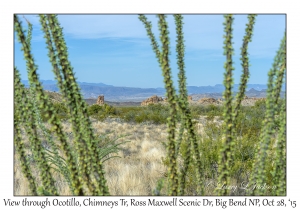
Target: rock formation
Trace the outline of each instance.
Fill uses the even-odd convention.
[[[146,106],[150,104],[156,104],[164,101],[162,97],[159,97],[156,95],[153,96],[141,102],[141,106]]]
[[[204,105],[211,105],[209,104],[214,105],[220,105],[222,104],[222,100],[221,99],[207,98],[203,98],[199,100],[198,99],[198,103]]]
[[[241,104],[244,106],[252,106],[254,105],[256,101],[262,100],[266,100],[266,98],[260,98],[252,97],[248,97],[246,98],[245,96],[244,100],[242,100]]]
[[[96,102],[96,104],[101,105],[105,104],[104,103],[104,96],[98,96],[98,98]]]
[[[192,96],[188,96],[187,98],[189,102],[192,101]],[[167,98],[164,98],[163,101],[166,102],[168,101]]]

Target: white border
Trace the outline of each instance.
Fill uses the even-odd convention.
[[[287,132],[287,153],[288,167],[287,190],[286,202],[289,198],[295,201],[300,188],[299,181],[296,177],[300,174],[299,167],[299,142],[297,132],[299,129],[298,121],[299,111],[299,58],[299,36],[299,8],[296,1],[288,1],[288,4],[278,0],[266,1],[257,0],[245,1],[236,0],[234,1],[192,1],[188,0],[184,1],[163,1],[153,0],[143,1],[139,0],[123,1],[94,1],[86,0],[82,2],[76,1],[63,1],[52,0],[50,1],[17,0],[13,1],[1,1],[0,5],[1,43],[0,53],[1,63],[0,77],[1,103],[0,115],[1,119],[1,145],[0,149],[1,173],[0,186],[1,190],[0,203],[1,209],[7,209],[10,207],[5,207],[3,199],[23,200],[23,197],[13,197],[13,89],[13,13],[76,13],[129,14],[146,13],[150,14],[165,13],[192,13],[196,14],[203,13],[242,13],[246,14],[251,13],[287,13],[287,79],[287,123],[288,127]],[[119,200],[121,197],[102,198],[108,200]],[[138,199],[146,199],[146,197],[139,197]],[[134,197],[122,197],[129,199]],[[73,207],[63,207],[70,209]]]

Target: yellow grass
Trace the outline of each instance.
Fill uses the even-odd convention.
[[[117,154],[122,158],[113,158],[105,162],[104,164],[108,186],[111,195],[151,195],[156,186],[158,179],[162,177],[167,170],[163,164],[162,159],[166,154],[166,150],[162,144],[162,142],[167,140],[167,125],[161,125],[134,124],[118,122],[100,122],[94,121],[92,124],[95,129],[97,135],[108,133],[109,138],[115,138],[121,135],[129,135],[119,139],[119,142],[126,141],[130,141],[120,146],[123,149]],[[30,193],[27,181],[21,171],[20,163],[16,154],[15,156],[14,177],[15,182],[14,191],[14,195],[29,195]],[[54,178],[60,195],[72,195],[66,182],[65,183],[62,175],[54,172]],[[69,123],[63,123],[64,131],[69,133],[73,131]],[[33,170],[34,176],[38,177],[37,171],[33,165]],[[26,140],[27,146],[29,148],[28,140]],[[39,179],[36,180],[40,183]]]
[[[91,119],[93,128],[95,129],[95,134],[100,135],[107,134],[112,140],[122,135],[126,137],[119,138],[118,142],[127,142],[121,145],[121,149],[116,155],[120,156],[120,158],[114,158],[110,159],[104,163],[105,175],[109,191],[111,195],[152,195],[159,179],[165,177],[167,169],[161,160],[166,157],[167,152],[162,143],[167,143],[167,125],[157,125],[144,123],[140,124],[122,122],[115,120],[109,119],[103,122]],[[14,190],[14,195],[30,195],[30,193],[27,181],[21,172],[20,163],[16,153],[15,157],[14,178],[15,183]],[[72,195],[70,190],[61,173],[53,172],[57,187],[60,195]],[[200,116],[198,120],[195,120],[195,128],[198,135],[205,135],[204,129],[204,125],[206,122],[206,116]],[[72,127],[70,123],[66,122],[62,124],[65,132],[70,134],[72,131]],[[37,181],[41,186],[41,183],[38,177],[38,172],[33,163],[32,166],[34,176],[37,177]],[[214,121],[215,122],[220,125],[221,121],[216,117]],[[29,148],[29,143],[26,137],[25,147]],[[161,191],[164,194],[166,190],[165,188]],[[72,134],[71,136],[70,141],[72,141]],[[48,124],[46,128],[50,128]],[[64,156],[61,152],[60,155]]]

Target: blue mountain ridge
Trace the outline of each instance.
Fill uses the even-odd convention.
[[[80,87],[81,91],[85,98],[93,97],[97,97],[97,95],[104,95],[109,97],[124,96],[129,96],[144,97],[154,95],[158,95],[162,96],[166,93],[165,88],[157,87],[159,88],[148,88],[126,87],[119,87],[102,83],[96,83],[78,82]],[[218,93],[222,93],[225,89],[223,84],[217,84],[213,86],[187,86],[188,94]],[[50,80],[41,80],[44,89],[49,91],[58,92],[60,91],[56,84],[56,81]],[[263,84],[248,84],[246,91],[252,90],[255,91],[263,91],[267,89],[267,85]],[[234,83],[233,88],[233,92],[238,92],[239,85]],[[22,80],[22,83],[27,87],[29,87],[29,83],[28,80]],[[282,90],[285,91],[285,86],[284,84]]]

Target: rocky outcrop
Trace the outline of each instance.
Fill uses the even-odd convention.
[[[203,98],[199,100],[198,99],[198,103],[202,105],[220,105],[222,104],[222,100],[221,99],[209,98]]]
[[[96,102],[96,104],[101,105],[105,104],[104,103],[104,96],[98,96],[98,98]]]
[[[187,96],[188,102],[192,101],[192,96],[188,96],[188,98]],[[167,98],[164,98],[163,100],[164,102],[168,102]]]
[[[260,98],[252,97],[248,97],[246,96],[242,101],[242,103],[241,101],[242,106],[251,106],[255,105],[255,102],[258,101],[262,100],[266,100],[266,98]]]
[[[150,104],[156,104],[164,101],[165,100],[161,97],[157,97],[159,96],[155,95],[141,102],[141,106],[146,106]]]

